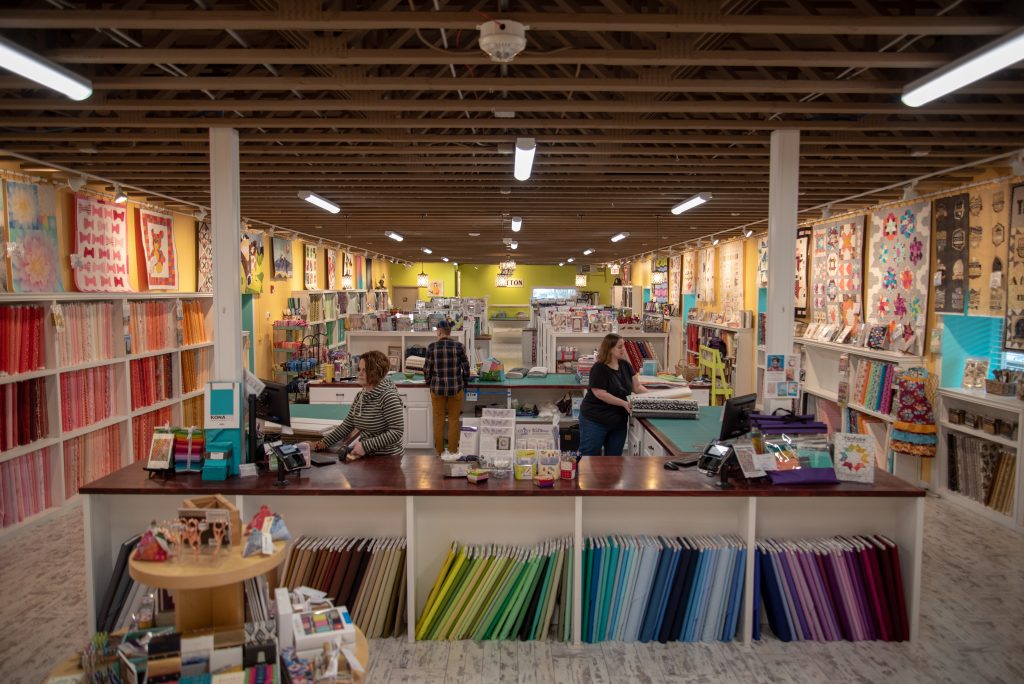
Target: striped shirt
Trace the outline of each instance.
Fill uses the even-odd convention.
[[[376,387],[360,391],[356,396],[348,414],[342,423],[327,434],[323,439],[326,446],[330,447],[346,439],[354,429],[359,429],[359,438],[366,455],[402,455],[404,450],[403,441],[405,425],[403,404],[395,386],[390,378],[384,377]]]
[[[424,366],[424,374],[427,385],[434,394],[442,396],[454,396],[464,389],[469,379],[469,364],[464,345],[458,341],[447,337],[439,339],[428,346]]]

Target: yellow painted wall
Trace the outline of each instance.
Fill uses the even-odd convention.
[[[514,276],[524,280],[523,288],[499,288],[493,285],[498,272],[498,265],[483,265],[462,264],[458,267],[461,272],[461,297],[489,297],[489,305],[510,304],[528,304],[533,288],[548,287],[574,287],[576,270],[574,265],[559,266],[535,265],[518,265]],[[444,283],[444,296],[455,296],[455,268],[452,264],[440,262],[428,262],[421,265],[431,280],[441,279]],[[388,264],[389,273],[385,278],[389,288],[397,286],[415,286],[421,266],[417,261],[412,268]],[[580,290],[598,292],[600,302],[609,303],[611,288],[615,277],[603,270],[588,274],[588,285]],[[427,299],[427,290],[420,287],[420,299]]]

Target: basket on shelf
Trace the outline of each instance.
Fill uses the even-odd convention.
[[[1006,383],[995,380],[985,379],[985,387],[986,393],[993,394],[999,396],[1014,396],[1018,391],[1018,383]]]
[[[678,376],[683,378],[688,381],[693,381],[699,377],[699,366],[688,364],[680,360],[675,367],[675,374]]]

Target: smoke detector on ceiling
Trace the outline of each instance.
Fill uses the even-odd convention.
[[[528,28],[519,22],[508,20],[492,20],[479,25],[480,34],[479,43],[482,50],[496,63],[511,63],[514,59],[526,46],[525,32]]]

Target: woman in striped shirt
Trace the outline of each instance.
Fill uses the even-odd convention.
[[[390,368],[389,360],[382,352],[374,350],[361,355],[358,362],[358,382],[363,389],[356,396],[348,414],[342,424],[332,430],[320,441],[313,444],[313,451],[324,451],[340,442],[356,437],[345,460],[352,462],[367,455],[398,456],[403,454],[404,420],[404,410],[398,391],[388,375]]]

